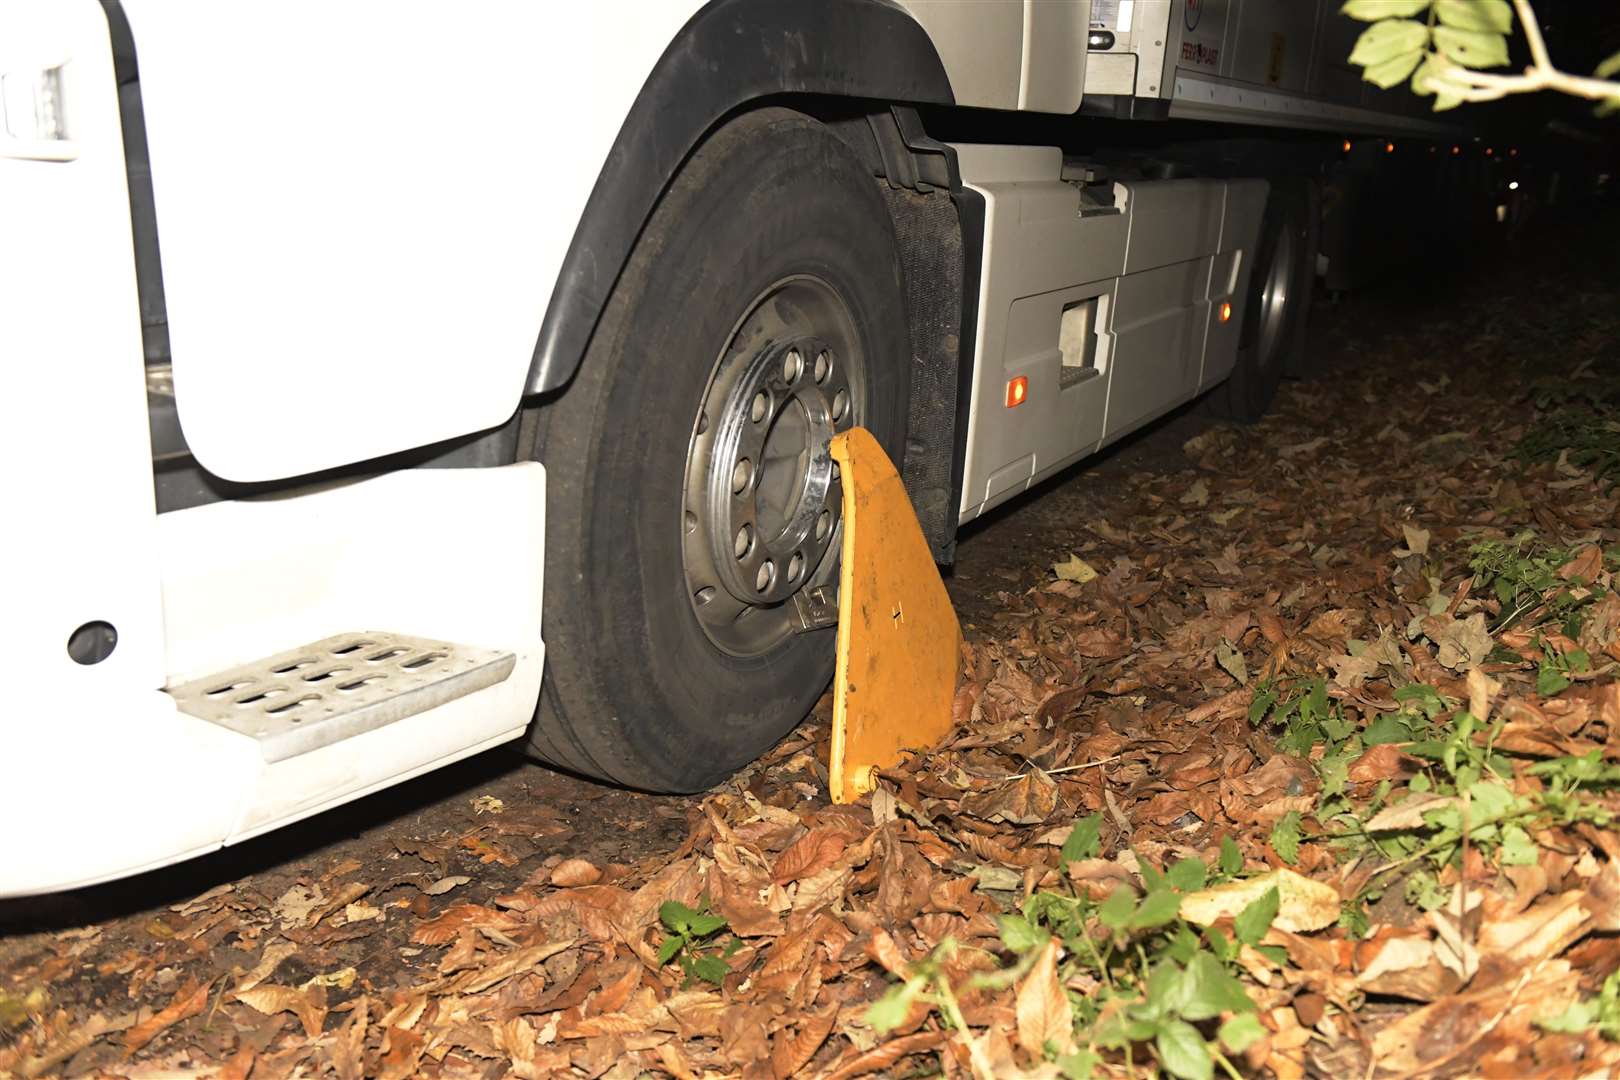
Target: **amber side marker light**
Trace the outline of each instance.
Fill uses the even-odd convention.
[[[1229,302],[1222,302],[1220,306],[1218,318],[1221,323],[1226,323],[1231,319],[1232,313],[1232,304]]]
[[[1026,400],[1028,391],[1028,376],[1019,376],[1007,382],[1005,403],[1007,408],[1013,408],[1019,406]]]
[[[1385,149],[1385,153],[1393,153],[1396,148],[1394,142],[1386,142]]]
[[[1342,141],[1342,152],[1347,153],[1351,152],[1352,148],[1352,141],[1347,138]]]

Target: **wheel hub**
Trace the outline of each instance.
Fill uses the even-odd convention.
[[[707,471],[707,516],[715,525],[710,540],[721,583],[737,599],[756,605],[781,603],[804,585],[806,571],[820,565],[837,522],[840,499],[828,445],[838,421],[848,411],[849,391],[835,371],[837,361],[822,342],[807,338],[762,351],[736,386],[725,408]]]
[[[712,642],[733,655],[750,656],[766,652],[795,630],[787,601],[802,589],[826,581],[835,562],[826,556],[838,539],[842,496],[837,467],[827,451],[831,437],[856,423],[853,332],[842,302],[822,283],[800,279],[779,287],[757,303],[719,362],[696,421],[686,467],[683,549],[688,591],[700,623]]]

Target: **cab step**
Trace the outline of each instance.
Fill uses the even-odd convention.
[[[182,712],[256,740],[266,763],[301,755],[411,716],[504,681],[514,671],[515,654],[387,632],[369,631],[341,634],[165,689]]]

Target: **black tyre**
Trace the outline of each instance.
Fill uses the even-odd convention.
[[[1315,263],[1313,209],[1309,183],[1286,178],[1272,181],[1244,307],[1245,313],[1233,375],[1206,398],[1209,410],[1217,416],[1250,424],[1260,419],[1270,407],[1283,374],[1293,374],[1301,369]]]
[[[694,791],[710,787],[762,752],[804,718],[832,675],[834,635],[830,629],[795,633],[793,594],[836,579],[841,492],[825,443],[832,433],[859,424],[873,430],[898,465],[904,442],[910,340],[892,223],[871,174],[837,137],[807,116],[774,107],[732,120],[706,140],[673,181],[631,255],[573,383],[540,416],[536,455],[548,468],[544,625],[548,665],[530,742],[539,756],[564,767],[645,790]]]

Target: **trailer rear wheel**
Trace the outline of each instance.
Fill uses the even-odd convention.
[[[897,462],[902,452],[910,344],[893,226],[869,170],[830,130],[802,114],[774,108],[743,115],[715,132],[684,165],[637,243],[572,385],[540,414],[535,453],[548,469],[544,634],[548,652],[541,704],[529,741],[541,758],[577,771],[647,790],[695,791],[710,786],[753,758],[803,719],[831,677],[833,630],[795,631],[793,595],[835,581],[841,505],[837,474],[825,447],[833,432],[859,424],[871,428]]]
[[[1306,182],[1288,177],[1272,181],[1248,289],[1238,355],[1231,377],[1208,396],[1208,406],[1218,416],[1247,423],[1258,421],[1269,409],[1283,374],[1295,372],[1301,364],[1315,262],[1310,192]]]

